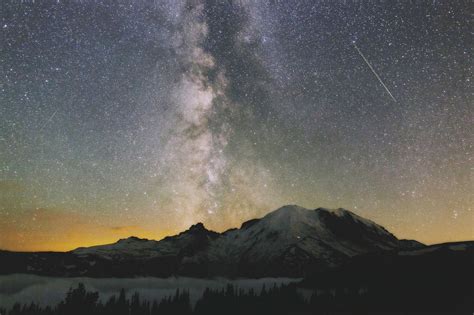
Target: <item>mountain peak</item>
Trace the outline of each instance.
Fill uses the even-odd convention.
[[[266,216],[276,216],[280,217],[281,216],[292,216],[300,214],[305,213],[309,210],[308,209],[301,207],[297,205],[285,205],[267,214]]]
[[[199,222],[191,226],[188,230],[189,231],[208,231],[205,227],[203,223]]]
[[[214,231],[210,230],[207,229],[202,222],[199,222],[189,227],[189,229],[185,231],[180,233],[179,235],[185,235],[189,234],[194,235],[202,235],[208,237],[214,238],[220,235],[220,234]]]
[[[116,242],[118,243],[129,242],[138,242],[147,241],[149,240],[145,238],[141,238],[134,236],[129,236],[131,237],[120,239]]]
[[[292,204],[288,205],[285,205],[281,207],[274,211],[275,212],[279,211],[288,212],[292,211],[307,210],[307,209],[298,205]]]

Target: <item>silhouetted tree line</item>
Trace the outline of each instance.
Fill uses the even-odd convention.
[[[102,314],[125,315],[171,315],[212,314],[287,314],[295,310],[304,311],[309,304],[297,293],[295,289],[288,286],[277,287],[276,285],[268,289],[264,285],[258,293],[252,289],[248,290],[238,289],[231,284],[222,289],[213,289],[207,288],[193,309],[188,291],[178,289],[174,295],[164,298],[160,302],[143,300],[137,292],[128,297],[123,288],[118,295],[111,296],[107,301],[102,302],[98,292],[89,292],[81,282],[76,288],[70,288],[64,300],[54,307],[49,306],[43,307],[34,303],[21,305],[17,303],[8,312],[0,310],[1,314],[16,315],[86,315]]]
[[[98,292],[90,292],[86,290],[85,285],[80,282],[76,288],[70,288],[66,295],[65,299],[59,303],[56,307],[47,306],[42,308],[37,304],[33,303],[21,305],[17,302],[8,313],[0,310],[0,314],[19,315],[93,315],[97,314],[132,315],[169,315],[174,314],[181,315],[192,314],[189,292],[177,290],[175,295],[162,299],[159,303],[155,300],[151,304],[150,301],[142,300],[137,292],[133,293],[129,299],[123,288],[118,295],[112,295],[106,302],[102,303]]]
[[[254,289],[245,290],[237,288],[230,284],[224,289],[206,289],[193,308],[191,304],[189,291],[177,289],[175,295],[164,298],[160,301],[151,301],[143,300],[136,291],[128,298],[123,288],[118,295],[111,296],[107,301],[102,302],[98,292],[88,292],[83,284],[79,284],[76,288],[70,288],[64,300],[54,307],[48,306],[42,307],[34,303],[21,305],[17,303],[8,311],[0,309],[0,314],[15,315],[93,315],[97,314],[130,315],[186,315],[196,314],[200,315],[219,314],[326,314],[351,314],[364,313],[369,310],[385,311],[390,310],[401,311],[403,312],[390,314],[408,314],[404,311],[416,311],[395,297],[384,295],[380,292],[372,292],[358,288],[339,288],[323,290],[319,290],[306,299],[300,294],[295,286],[291,285],[274,286],[270,288],[262,287],[257,293]],[[396,303],[403,306],[403,311],[396,307]],[[453,309],[449,314],[459,313]],[[425,308],[431,308],[425,304]]]

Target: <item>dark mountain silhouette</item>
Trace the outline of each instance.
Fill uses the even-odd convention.
[[[284,206],[259,219],[254,219],[243,223],[239,229],[233,229],[220,233],[207,230],[202,223],[195,224],[187,230],[177,235],[167,237],[159,241],[131,237],[112,244],[82,248],[67,252],[48,252],[28,253],[0,251],[2,266],[0,274],[22,273],[55,276],[124,277],[137,276],[150,276],[165,277],[176,275],[199,277],[221,276],[228,277],[254,277],[281,276],[302,277],[334,267],[342,266],[353,257],[370,253],[381,253],[404,250],[410,251],[426,247],[419,242],[410,240],[399,240],[384,228],[347,210],[318,208],[314,210],[310,210],[296,206]]]
[[[373,253],[356,256],[339,266],[323,272],[319,271],[303,280],[299,286],[316,292],[315,301],[321,307],[327,303],[327,309],[336,310],[406,311],[451,314],[469,314],[474,308],[474,241],[432,245],[420,249]]]

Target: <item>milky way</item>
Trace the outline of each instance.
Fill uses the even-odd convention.
[[[473,120],[472,73],[469,14],[473,2],[347,1],[95,1],[3,1],[0,5],[0,225],[0,248],[33,250],[40,249],[69,249],[79,246],[110,242],[132,234],[157,239],[184,229],[199,221],[220,232],[288,203],[309,207],[344,207],[381,224],[401,238],[415,238],[429,243],[473,238],[472,124]]]

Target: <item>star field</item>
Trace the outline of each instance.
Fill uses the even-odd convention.
[[[296,204],[306,207],[344,207],[384,226],[400,238],[411,238],[428,243],[473,239],[473,131],[472,40],[469,25],[472,1],[200,1],[157,0],[153,1],[3,1],[0,5],[0,226],[0,248],[20,250],[66,250],[81,246],[111,242],[132,235],[157,239],[182,230],[199,221],[219,232],[287,204]]]

